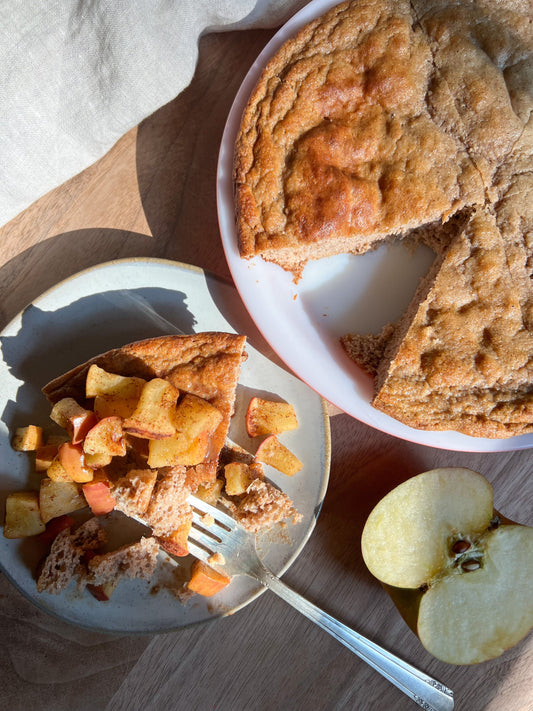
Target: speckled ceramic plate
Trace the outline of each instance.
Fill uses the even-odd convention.
[[[164,260],[136,259],[106,263],[80,273],[54,287],[33,302],[0,333],[3,361],[0,367],[0,396],[3,407],[0,425],[0,481],[2,521],[6,495],[11,491],[38,487],[39,477],[32,472],[31,454],[14,452],[9,444],[12,431],[19,426],[50,423],[48,404],[40,390],[47,381],[97,354],[132,341],[173,332],[228,331],[250,335],[237,393],[236,410],[229,434],[235,442],[249,449],[253,447],[245,432],[244,419],[247,404],[252,394],[273,393],[294,404],[301,425],[298,430],[282,434],[283,440],[305,464],[301,473],[289,478],[269,468],[266,475],[290,495],[303,518],[299,524],[262,537],[259,544],[266,562],[279,574],[297,557],[312,531],[327,487],[330,457],[329,424],[323,399],[306,385],[253,347],[254,337],[260,339],[233,287],[197,268]],[[37,593],[34,576],[40,553],[34,539],[9,540],[0,535],[0,563],[8,578],[40,608],[65,620],[90,629],[112,632],[153,633],[166,631],[234,612],[255,598],[263,589],[248,578],[238,576],[224,591],[209,600],[196,596],[184,606],[167,587],[174,567],[161,552],[161,564],[151,584],[140,581],[121,581],[109,602],[98,602],[88,592],[78,593],[73,582],[60,596]],[[105,525],[120,543],[125,522],[121,514],[112,515]]]
[[[384,324],[397,320],[410,302],[421,276],[425,275],[433,259],[432,251],[422,246],[412,254],[400,245],[385,246],[363,256],[343,255],[308,263],[301,280],[295,285],[291,274],[259,258],[244,260],[239,257],[234,210],[232,172],[234,147],[242,112],[263,68],[280,46],[304,25],[336,4],[334,0],[313,0],[289,20],[271,40],[252,66],[240,88],[228,117],[220,148],[217,183],[219,223],[224,250],[235,284],[248,311],[265,338],[283,361],[305,382],[341,410],[377,429],[407,440],[444,449],[484,452],[533,448],[533,434],[505,439],[475,438],[453,432],[428,432],[411,428],[378,411],[371,406],[373,383],[367,374],[347,357],[339,341],[340,336],[353,332],[378,333]]]

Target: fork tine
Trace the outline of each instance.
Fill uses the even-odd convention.
[[[189,551],[194,557],[199,559],[207,563],[210,558],[212,554],[197,544],[189,537],[188,541],[188,545]]]
[[[216,521],[223,524],[228,528],[231,529],[235,528],[236,522],[232,517],[222,511],[218,508],[211,505],[199,498],[193,495],[189,495],[189,501],[190,505],[203,513],[207,513],[213,516]]]
[[[189,541],[192,536],[196,542],[202,545],[208,549],[212,552],[220,545],[220,540],[216,538],[212,535],[208,533],[203,530],[193,526],[189,534]]]

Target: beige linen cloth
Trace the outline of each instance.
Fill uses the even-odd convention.
[[[175,97],[189,84],[195,69],[198,39],[203,33],[230,29],[279,26],[304,4],[306,0],[0,0],[0,225],[6,223],[35,200],[97,160],[124,134],[157,109]]]
[[[177,96],[191,81],[196,65],[198,38],[205,32],[279,26],[304,4],[306,0],[0,0],[0,225],[10,220],[36,199],[90,165],[108,151],[120,137],[154,111]],[[45,614],[22,596],[0,571],[0,708],[12,711],[91,711],[107,708],[113,693],[150,642],[149,637],[114,637],[80,630]],[[183,631],[183,644],[193,646],[198,629]]]

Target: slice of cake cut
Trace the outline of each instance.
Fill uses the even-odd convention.
[[[531,301],[530,272],[525,274],[526,264],[516,254],[516,250],[508,236],[502,235],[494,215],[485,210],[476,210],[466,228],[454,240],[426,281],[421,286],[411,306],[397,325],[388,341],[377,369],[374,406],[405,424],[420,429],[453,430],[474,436],[507,437],[533,431],[533,336],[524,317],[524,310]]]
[[[204,459],[196,465],[156,468],[151,476],[147,462],[147,439],[128,435],[127,455],[123,457],[113,457],[112,463],[104,469],[110,481],[111,491],[116,487],[118,509],[143,521],[152,528],[162,543],[190,518],[190,509],[185,502],[189,494],[195,492],[200,484],[213,481],[216,477],[220,452],[225,442],[234,408],[236,389],[242,361],[245,357],[244,347],[246,341],[245,336],[216,332],[179,336],[165,336],[136,342],[100,355],[66,373],[44,387],[43,391],[50,401],[55,403],[68,396],[91,410],[94,401],[86,397],[86,380],[90,366],[95,364],[108,373],[123,376],[141,378],[148,382],[158,379],[166,380],[175,388],[179,403],[186,395],[193,395],[208,402],[220,412],[222,417],[210,436]]]

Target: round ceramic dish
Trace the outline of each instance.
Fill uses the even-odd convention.
[[[308,263],[301,279],[296,285],[291,274],[259,258],[244,260],[239,257],[235,220],[232,176],[234,147],[243,109],[265,65],[286,40],[295,34],[302,26],[334,5],[335,0],[313,0],[289,20],[270,41],[250,69],[238,92],[228,117],[220,148],[217,179],[217,196],[220,231],[227,261],[241,298],[258,328],[279,356],[299,377],[327,400],[345,412],[375,428],[401,438],[429,446],[460,451],[486,452],[523,449],[533,447],[533,434],[506,439],[476,438],[453,432],[432,432],[413,429],[372,408],[373,383],[367,374],[348,358],[339,341],[340,336],[353,332],[377,334],[384,324],[396,321],[410,302],[421,276],[425,275],[433,259],[433,253],[423,246],[412,254],[400,245],[389,245],[360,256],[343,255]]]
[[[223,331],[250,334],[237,392],[236,409],[230,431],[231,440],[252,451],[254,446],[245,433],[244,416],[251,395],[273,393],[295,405],[300,425],[297,431],[284,433],[283,440],[304,463],[303,471],[289,478],[268,467],[265,474],[290,496],[303,517],[299,525],[287,525],[280,534],[263,535],[258,544],[266,562],[280,574],[294,561],[311,534],[325,494],[329,472],[330,452],[329,423],[324,402],[314,391],[253,347],[255,331],[233,287],[197,268],[164,260],[136,259],[106,263],[80,273],[54,287],[33,302],[0,333],[3,360],[0,369],[0,395],[3,405],[0,426],[0,444],[3,454],[0,469],[1,510],[10,491],[38,488],[39,476],[32,474],[31,454],[14,452],[9,443],[14,428],[31,424],[48,425],[50,407],[40,389],[47,381],[101,352],[140,339],[175,332]],[[38,563],[37,547],[32,539],[9,540],[0,535],[0,565],[15,585],[40,608],[65,620],[90,629],[118,633],[157,633],[235,612],[264,590],[256,582],[244,577],[235,578],[226,589],[211,599],[195,596],[186,604],[181,604],[166,584],[173,576],[174,563],[162,552],[161,563],[151,584],[141,581],[121,581],[109,602],[99,602],[86,591],[79,594],[73,582],[61,595],[37,594],[34,571]],[[127,525],[121,514],[112,515],[108,527],[120,543],[121,527]]]

